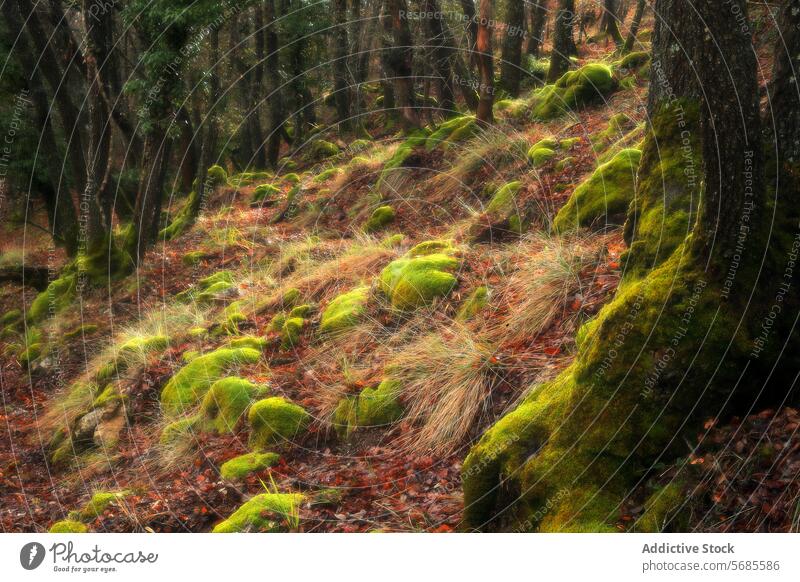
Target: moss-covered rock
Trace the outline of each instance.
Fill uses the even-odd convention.
[[[54,315],[62,310],[71,304],[75,296],[77,287],[77,275],[73,273],[67,273],[51,282],[46,289],[36,296],[27,313],[28,322],[35,323],[42,321],[49,315]]]
[[[215,164],[208,168],[206,180],[207,180],[209,185],[213,188],[227,184],[228,180],[227,171],[222,166]]]
[[[261,184],[255,188],[250,202],[257,205],[267,202],[272,202],[276,201],[281,192],[280,188],[272,184]]]
[[[132,367],[145,363],[151,353],[165,350],[169,344],[169,337],[162,335],[142,335],[129,338],[119,346],[115,346],[113,355],[107,362],[100,366],[95,374],[95,380],[101,384],[110,379],[116,374],[120,374]]]
[[[651,494],[644,506],[645,511],[635,522],[635,531],[650,533],[673,532],[684,532],[689,524],[689,513],[686,507],[688,500],[682,481],[673,481]]]
[[[100,516],[113,504],[117,504],[125,498],[131,495],[131,491],[126,491],[108,492],[98,492],[94,493],[90,500],[79,510],[71,511],[68,516],[69,520],[84,522],[90,522]]]
[[[378,207],[374,210],[365,224],[364,227],[365,232],[371,233],[383,229],[395,220],[395,212],[392,206],[386,205]]]
[[[163,429],[159,438],[160,444],[169,446],[178,443],[185,442],[201,431],[202,417],[198,414],[193,415],[181,418],[166,425]]]
[[[314,182],[318,183],[322,183],[327,181],[332,178],[337,176],[344,171],[340,168],[333,167],[335,168],[329,168],[321,172],[316,176],[314,178]]]
[[[320,139],[312,142],[310,146],[310,156],[312,159],[319,160],[328,158],[340,154],[340,148],[335,144],[331,142]]]
[[[261,351],[246,347],[244,348],[220,348],[210,353],[198,357],[187,364],[172,377],[164,387],[161,393],[161,401],[162,407],[167,414],[178,414],[198,404],[213,383],[218,380],[226,373],[234,370],[243,365],[257,363],[261,356]]]
[[[236,377],[227,377],[213,383],[203,398],[200,408],[202,430],[215,432],[220,434],[233,432],[238,422],[243,416],[253,400],[266,391],[266,387],[256,385],[245,379]]]
[[[612,160],[602,165],[585,181],[577,187],[567,202],[557,214],[554,221],[554,230],[561,233],[583,227],[597,226],[603,228],[612,225],[620,225],[624,222],[628,208],[634,197],[636,174],[641,156],[641,151],[631,148],[619,152]]]
[[[299,344],[301,335],[306,322],[306,320],[302,317],[287,317],[283,322],[281,329],[281,347],[285,350],[293,348]]]
[[[239,325],[247,321],[247,317],[242,310],[242,301],[234,301],[223,309],[223,320],[221,326],[223,332],[229,335],[235,335],[239,333]]]
[[[220,271],[198,281],[196,285],[189,289],[180,293],[176,297],[177,300],[183,302],[189,302],[193,301],[199,304],[206,304],[212,302],[215,298],[228,294],[235,289],[233,274],[229,271]]]
[[[248,414],[248,419],[250,427],[250,445],[257,450],[261,449],[270,445],[294,439],[305,430],[311,419],[308,413],[300,406],[288,401],[281,397],[272,397],[258,401],[252,405]]]
[[[596,100],[601,99],[616,89],[617,83],[609,66],[601,63],[590,63],[576,70],[565,73],[555,84],[545,86],[536,93],[532,101],[531,115],[534,119],[545,120],[550,120],[568,111],[573,111]]]
[[[79,339],[92,334],[98,330],[98,326],[94,324],[84,324],[76,327],[68,331],[63,334],[63,338],[66,340]]]
[[[365,313],[370,291],[369,286],[360,286],[334,298],[323,311],[320,322],[320,333],[334,335],[340,333],[357,324]]]
[[[338,434],[346,438],[358,427],[373,427],[384,426],[394,423],[402,417],[404,410],[399,401],[400,385],[396,380],[385,379],[376,388],[365,388],[358,396],[345,398],[338,405],[333,416],[334,426]]]
[[[65,519],[54,523],[49,529],[49,533],[58,533],[62,534],[77,533],[86,533],[89,531],[87,526],[83,523],[79,521],[69,519]]]
[[[428,134],[426,130],[418,130],[412,134],[401,144],[397,148],[389,159],[385,162],[375,188],[380,191],[386,179],[401,167],[412,154],[416,148],[425,144]]]
[[[239,508],[227,519],[214,527],[213,533],[236,533],[255,532],[268,533],[285,531],[296,528],[299,524],[299,508],[304,500],[304,496],[300,494],[289,494],[267,493],[253,497]]]
[[[455,117],[443,123],[427,137],[425,144],[426,149],[430,151],[440,146],[446,148],[453,144],[468,138],[475,134],[479,129],[474,116],[469,115]]]
[[[233,339],[227,343],[230,348],[250,348],[256,350],[263,350],[269,344],[265,338],[253,336],[242,336]]]
[[[234,481],[243,479],[251,474],[273,466],[278,463],[280,458],[278,454],[274,453],[264,453],[252,452],[234,458],[222,464],[220,471],[221,478]]]
[[[453,273],[461,262],[450,254],[453,250],[448,241],[427,241],[414,247],[403,257],[392,262],[383,269],[379,278],[380,289],[390,300],[392,307],[401,311],[408,311],[429,303],[436,298],[448,295],[456,286],[458,282]]]

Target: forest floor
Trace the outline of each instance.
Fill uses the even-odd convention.
[[[293,210],[290,183],[280,183],[278,197],[270,203],[252,204],[257,182],[219,186],[205,203],[196,225],[173,240],[162,240],[146,257],[138,273],[104,288],[89,288],[43,327],[52,352],[38,364],[24,365],[7,336],[0,367],[3,437],[0,441],[0,526],[3,531],[45,531],[100,491],[127,492],[86,522],[92,531],[208,531],[254,495],[269,491],[305,493],[295,531],[454,531],[462,511],[461,464],[473,441],[536,384],[568,365],[574,352],[576,330],[613,295],[621,275],[620,256],[625,247],[619,224],[588,235],[557,237],[548,234],[553,217],[577,186],[591,177],[603,155],[639,142],[629,137],[644,120],[648,81],[644,75],[595,104],[545,123],[522,121],[499,110],[496,128],[448,148],[416,149],[386,185],[379,204],[392,204],[396,217],[388,229],[369,236],[362,227],[376,206],[374,194],[383,166],[405,140],[376,117],[366,123],[375,138],[359,152],[330,134],[343,154],[323,162],[296,155],[290,172],[299,174],[303,195]],[[763,411],[719,425],[710,421],[679,463],[665,467],[657,478],[667,480],[680,464],[691,465],[694,477],[690,527],[704,531],[786,531],[798,527],[800,444],[793,441],[800,418],[796,410]],[[160,396],[164,386],[190,359],[189,352],[207,353],[238,337],[266,338],[260,363],[240,369],[237,375],[269,388],[269,393],[302,405],[313,418],[306,432],[274,448],[281,460],[238,481],[220,477],[222,463],[250,451],[248,424],[244,418],[229,431],[197,431],[180,450],[166,450],[161,437],[165,422]],[[467,347],[490,338],[492,379],[482,377],[477,410],[457,439],[426,448],[417,444],[429,418],[409,417],[388,426],[359,428],[345,438],[334,429],[330,418],[337,402],[381,381],[388,364],[420,352],[419,342],[434,335],[441,345]],[[386,265],[423,240],[453,240],[459,262],[456,290],[413,315],[400,317],[378,303],[352,334],[328,340],[314,333],[321,313],[340,292],[374,280]],[[112,447],[79,451],[67,464],[52,462],[52,440],[61,416],[72,419],[67,396],[77,382],[94,374],[111,347],[129,338],[152,334],[155,328],[170,336],[169,345],[118,377],[118,389],[125,394],[124,427]],[[472,236],[494,190],[514,179],[522,182],[514,203],[529,219],[527,235]],[[3,256],[25,252],[24,262],[60,269],[67,259],[48,249],[47,235],[29,227],[5,225]],[[287,349],[273,325],[283,294],[295,287],[313,308],[299,339]],[[498,157],[519,142],[531,145],[550,136],[572,141],[568,152],[532,169],[525,155]],[[439,410],[458,382],[434,343],[420,367],[430,374],[430,362],[441,367],[440,377],[420,378],[420,385],[442,386],[444,397],[415,405]],[[229,271],[235,284],[207,305],[186,304],[176,297],[219,271]],[[37,292],[11,283],[0,286],[0,313],[29,307]],[[189,336],[187,328],[217,329],[234,299],[249,307],[233,331]],[[458,310],[476,288],[491,288],[490,303],[467,323],[458,323]],[[610,46],[582,47],[581,63],[612,59]],[[623,531],[643,509],[632,502],[618,517]],[[397,247],[382,243],[391,232],[406,236]],[[466,170],[461,166],[477,152],[482,162]],[[331,167],[339,170],[323,181],[315,178]],[[529,296],[547,292],[545,300],[531,303]],[[184,200],[175,198],[169,214],[179,210]],[[539,319],[519,318],[523,308]],[[536,286],[554,279],[555,289]],[[414,408],[410,392],[403,405]]]

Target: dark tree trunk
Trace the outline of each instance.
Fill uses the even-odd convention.
[[[574,0],[559,0],[558,10],[556,18],[554,36],[553,46],[547,80],[548,83],[553,83],[559,79],[570,67],[570,62],[569,58],[574,42],[573,36],[574,16]]]
[[[248,85],[249,91],[249,105],[251,109],[248,114],[253,136],[253,165],[258,168],[264,168],[267,164],[263,139],[263,133],[261,123],[261,114],[262,91],[264,79],[265,59],[264,13],[262,4],[257,4],[254,8],[254,40],[255,62]],[[212,50],[213,54],[218,54],[219,38],[211,42],[215,45]],[[219,86],[218,75],[214,75],[214,80],[216,84],[217,95],[219,95]],[[217,130],[216,124],[217,114],[213,118],[213,132],[216,134]],[[216,146],[216,135],[213,135],[214,149]],[[215,61],[211,66],[219,66]],[[206,171],[201,167],[200,172]],[[219,103],[214,107],[220,107]]]
[[[525,30],[525,2],[521,0],[506,0],[506,16],[507,20],[504,32],[502,47],[499,86],[515,98],[519,94],[521,77],[523,34]]]
[[[624,55],[632,51],[644,13],[646,5],[646,0],[638,0],[636,10],[622,51]]]
[[[402,15],[408,13],[406,0],[386,0],[392,28],[393,44],[389,58],[389,62],[394,89],[395,98],[401,121],[406,130],[420,127],[419,113],[416,104],[413,71],[413,56],[414,44],[407,18]]]
[[[267,162],[270,167],[276,168],[279,160],[281,140],[283,133],[284,111],[281,87],[279,51],[279,43],[275,5],[274,0],[266,0],[264,14],[267,28],[266,39],[266,68],[270,75],[268,97],[267,101],[269,105],[269,131],[266,154]]]
[[[440,109],[446,114],[455,110],[455,100],[452,81],[452,63],[454,51],[453,40],[445,22],[439,18],[425,19],[428,36],[424,45],[433,47],[433,56],[432,65],[434,74],[436,78],[437,95]],[[423,0],[423,11],[438,14],[440,10],[439,0]]]
[[[16,54],[24,70],[29,72],[26,79],[41,144],[40,149],[44,155],[46,171],[49,180],[45,183],[38,183],[34,181],[33,186],[38,188],[46,206],[51,235],[56,244],[63,247],[69,256],[73,256],[77,253],[79,228],[74,203],[60,171],[60,165],[57,160],[51,158],[58,150],[50,115],[50,101],[41,79],[35,72],[35,60],[32,50],[25,36],[20,36],[15,46]],[[15,4],[11,2],[4,2],[0,8],[7,23],[12,31],[23,31],[22,20]]]
[[[80,112],[73,102],[68,90],[63,83],[64,73],[59,66],[59,61],[49,40],[50,36],[45,30],[30,0],[18,0],[21,12],[27,18],[25,25],[28,37],[38,53],[35,60],[36,68],[50,88],[55,106],[59,114],[67,141],[67,154],[74,184],[77,191],[83,191],[86,175],[86,167],[84,139],[84,131],[81,123]]]
[[[541,47],[543,43],[544,30],[547,16],[547,0],[535,0],[531,7],[530,14],[530,30],[527,47],[527,53],[535,57],[539,56]]]
[[[494,79],[492,45],[492,32],[488,24],[492,19],[492,0],[480,0],[479,9],[479,23],[476,47],[480,81],[479,92],[479,102],[476,114],[477,120],[483,123],[493,123]]]
[[[349,130],[351,126],[350,109],[352,92],[350,83],[351,77],[348,70],[348,65],[350,57],[348,53],[348,37],[347,0],[334,0],[333,7],[334,28],[333,33],[333,56],[334,98],[337,114],[337,121],[342,129]]]
[[[623,39],[619,29],[618,20],[618,9],[617,0],[604,0],[603,13],[601,21],[600,29],[606,33],[610,37],[614,40],[615,44],[619,45],[623,43]]]
[[[774,140],[779,168],[787,179],[792,175],[794,184],[800,181],[800,109],[800,91],[797,78],[800,67],[800,25],[797,18],[800,13],[800,0],[788,0],[783,7],[779,19],[780,34],[776,43],[773,76],[769,86],[769,107],[765,124],[769,128],[768,133]]]
[[[393,121],[397,119],[396,103],[394,85],[392,80],[393,74],[392,66],[393,42],[392,21],[390,12],[388,2],[381,2],[381,11],[380,18],[382,27],[380,57],[381,63],[381,83],[383,95],[383,108],[386,118]]]
[[[477,44],[478,30],[478,22],[474,0],[460,0],[461,5],[467,25],[466,26],[468,46],[468,50],[471,57],[471,64],[477,67],[477,55],[475,48]]]

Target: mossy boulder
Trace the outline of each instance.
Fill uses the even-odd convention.
[[[252,405],[248,414],[248,419],[250,427],[250,444],[254,449],[259,450],[274,444],[292,440],[302,433],[308,425],[311,419],[310,415],[300,406],[280,397],[271,397],[258,401]]]
[[[229,271],[220,271],[198,281],[194,287],[180,293],[176,297],[177,300],[183,302],[189,302],[193,301],[199,304],[205,304],[210,303],[219,297],[230,295],[232,291],[235,291],[235,287],[233,274]]]
[[[440,146],[445,146],[462,140],[468,137],[477,130],[475,117],[471,115],[465,115],[452,118],[439,125],[427,138],[425,144],[426,149],[430,151]]]
[[[223,309],[223,320],[221,324],[221,330],[228,335],[236,335],[239,331],[239,325],[247,321],[247,317],[242,310],[242,301],[234,301]]]
[[[365,388],[358,396],[345,398],[338,405],[334,413],[334,427],[339,435],[346,438],[358,427],[375,427],[384,426],[394,423],[403,416],[404,410],[399,401],[400,385],[396,380],[385,379],[376,388]]]
[[[376,189],[380,190],[387,179],[396,171],[403,166],[406,161],[413,153],[415,149],[425,144],[428,137],[428,131],[423,129],[414,132],[401,144],[397,148],[391,156],[384,164],[383,168],[376,184]]]
[[[396,215],[393,207],[389,205],[385,205],[379,207],[374,210],[364,225],[364,232],[371,233],[383,229],[394,221]]]
[[[242,336],[233,339],[228,342],[228,346],[232,348],[249,348],[257,350],[263,350],[268,345],[268,341],[265,338],[253,336]]]
[[[235,377],[227,377],[213,383],[205,395],[200,406],[201,424],[203,430],[215,432],[221,434],[233,432],[239,421],[243,416],[253,400],[266,391],[266,387],[256,385],[243,378]]]
[[[460,266],[460,260],[450,255],[453,251],[451,246],[444,247],[443,241],[427,241],[414,247],[403,257],[393,261],[383,269],[379,278],[380,289],[389,299],[393,308],[400,311],[409,311],[430,303],[435,298],[447,296],[459,283],[453,273]]]
[[[199,403],[213,383],[227,373],[247,364],[253,364],[259,361],[262,352],[245,346],[244,348],[220,348],[210,353],[197,357],[187,364],[172,377],[164,387],[161,393],[161,401],[162,407],[167,414],[178,414],[194,406]]]
[[[322,183],[327,181],[332,178],[342,173],[344,171],[339,168],[333,167],[335,168],[329,168],[321,172],[316,176],[314,178],[314,182],[318,183]]]
[[[635,521],[635,530],[639,532],[653,533],[670,532],[684,532],[689,524],[689,515],[686,506],[689,501],[682,482],[674,481],[653,492],[644,504],[644,513]]]
[[[636,174],[641,156],[640,150],[630,148],[621,151],[608,162],[599,166],[590,177],[576,188],[569,199],[556,216],[553,225],[556,232],[562,233],[582,227],[596,226],[602,228],[612,225],[620,225],[624,222],[628,208],[634,197]]]
[[[49,315],[54,315],[62,310],[71,304],[75,296],[77,288],[77,275],[73,273],[68,273],[52,281],[44,291],[37,295],[27,312],[27,318],[29,322],[34,323],[42,321]]]
[[[301,335],[307,321],[302,317],[287,317],[283,322],[281,328],[281,347],[285,350],[290,349],[299,345]]]
[[[553,84],[545,86],[536,93],[532,101],[532,118],[540,120],[550,120],[568,111],[574,111],[583,106],[603,98],[612,92],[617,88],[617,83],[609,66],[601,63],[590,63],[576,70],[567,72]]]
[[[280,532],[296,528],[299,523],[299,508],[304,500],[304,496],[300,494],[265,493],[252,498],[240,507],[227,519],[214,527],[213,533],[248,533],[252,532],[269,533]]]
[[[65,519],[54,523],[49,529],[49,533],[58,533],[62,534],[67,533],[86,533],[89,531],[87,526],[83,523],[79,521],[69,519]]]
[[[480,286],[474,290],[464,302],[457,312],[456,319],[460,321],[466,321],[472,318],[485,308],[489,300],[489,288],[486,286]]]
[[[145,363],[151,353],[165,350],[169,344],[169,337],[162,335],[143,335],[130,338],[114,349],[114,354],[110,360],[99,367],[95,375],[96,381],[101,383],[110,379],[116,374],[120,374],[131,367]]]
[[[255,188],[250,202],[258,205],[267,202],[273,202],[277,199],[281,192],[280,188],[272,184],[261,184]]]
[[[252,452],[234,458],[222,464],[220,470],[220,474],[222,478],[233,481],[244,479],[251,474],[273,466],[278,463],[280,456],[275,453],[264,453]]]
[[[370,287],[365,285],[351,290],[334,298],[323,311],[320,322],[320,333],[334,335],[340,333],[357,324],[365,313],[369,297]]]
[[[210,257],[209,253],[204,251],[198,250],[196,251],[191,251],[184,254],[182,258],[182,264],[189,266],[197,266],[203,261]]]
[[[213,188],[226,184],[228,180],[227,171],[222,166],[215,164],[208,168],[206,178],[209,185]]]
[[[328,158],[340,154],[340,148],[335,144],[331,142],[319,139],[312,142],[310,148],[310,156],[312,159],[319,160]]]

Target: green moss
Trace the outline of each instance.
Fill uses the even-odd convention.
[[[617,85],[610,67],[601,63],[590,63],[576,70],[565,73],[555,84],[545,86],[536,93],[532,101],[532,115],[534,119],[545,120],[552,119],[570,110],[576,110],[580,107],[602,98],[616,89]]]
[[[93,401],[91,406],[95,409],[103,408],[112,403],[121,401],[125,398],[119,392],[113,384],[108,384],[103,390]]]
[[[538,167],[542,165],[554,157],[557,154],[554,150],[546,148],[540,148],[533,150],[533,149],[528,152],[528,156],[531,163],[534,167]]]
[[[69,533],[86,533],[89,531],[87,526],[83,523],[70,519],[66,519],[54,523],[49,529],[49,533],[58,533],[62,534]]]
[[[191,415],[193,416],[184,417],[168,424],[164,428],[160,436],[159,441],[162,445],[170,445],[185,441],[200,431],[202,419],[200,415]]]
[[[213,383],[203,398],[200,409],[202,430],[211,431],[221,434],[233,432],[239,420],[255,398],[266,390],[266,388],[258,386],[245,379],[236,377],[227,377]]]
[[[388,236],[384,239],[380,243],[382,247],[389,248],[393,248],[401,245],[404,241],[406,237],[404,234],[399,233]]]
[[[290,184],[296,185],[297,184],[301,181],[301,179],[299,175],[295,173],[289,173],[282,176],[281,179]]]
[[[637,520],[635,524],[635,531],[650,533],[673,532],[684,532],[689,525],[688,512],[685,507],[688,502],[682,482],[673,481],[653,493],[644,504],[645,511]]]
[[[227,345],[232,348],[250,348],[256,350],[263,350],[269,344],[265,338],[253,336],[242,336],[232,339]]]
[[[313,306],[309,304],[304,304],[293,307],[288,314],[288,318],[300,317],[305,318],[309,316],[313,310]]]
[[[42,321],[49,315],[53,315],[61,311],[72,303],[76,293],[77,283],[77,275],[72,273],[63,275],[59,278],[51,282],[45,290],[38,294],[32,303],[27,313],[28,322],[35,323]]]
[[[624,237],[629,249],[623,256],[625,268],[625,279],[636,278],[666,260],[682,242],[693,225],[700,195],[701,157],[698,131],[686,129],[699,127],[699,109],[697,103],[681,100],[671,106],[662,108],[652,117],[650,131],[646,134],[638,178],[636,200],[629,206],[624,232]]]
[[[370,291],[369,286],[361,286],[338,296],[331,301],[323,312],[320,321],[320,332],[324,334],[337,334],[357,324],[365,313]]]
[[[486,207],[486,212],[494,214],[507,214],[513,212],[516,208],[516,195],[523,184],[519,181],[513,181],[499,188]]]
[[[454,250],[453,243],[451,240],[443,239],[436,239],[421,242],[410,249],[407,254],[408,257],[417,257],[440,253],[449,253]]]
[[[620,60],[614,63],[614,67],[625,70],[638,71],[650,63],[651,56],[648,51],[638,51],[636,52],[632,52],[626,55]]]
[[[718,311],[720,289],[710,283],[695,257],[689,257],[681,245],[670,259],[643,278],[628,282],[579,333],[581,340],[573,363],[556,377],[533,390],[515,410],[501,418],[472,448],[463,465],[466,527],[484,527],[501,507],[513,526],[542,531],[605,531],[619,520],[619,504],[657,457],[681,454],[682,432],[692,432],[709,409],[717,409],[730,398],[730,386],[738,380],[752,344],[738,330],[737,315]],[[725,366],[719,367],[719,354],[730,354]],[[691,326],[681,322],[690,312]],[[516,499],[509,508],[506,499]],[[684,363],[694,362],[688,371]]]
[[[305,320],[301,317],[287,317],[283,323],[281,329],[281,346],[284,350],[289,349],[298,345],[302,331],[305,325]]]
[[[311,419],[309,415],[303,408],[280,397],[272,397],[258,401],[252,405],[248,414],[248,419],[250,427],[250,444],[254,449],[259,450],[270,445],[294,439],[305,430]]]
[[[443,123],[433,132],[427,138],[425,145],[426,149],[430,151],[440,146],[446,148],[475,134],[479,128],[473,115],[455,117]]]
[[[258,350],[247,348],[220,348],[212,352],[198,357],[187,364],[172,377],[163,388],[161,395],[161,403],[165,413],[172,415],[177,414],[194,406],[203,398],[212,384],[227,372],[234,370],[245,364],[253,364],[259,361],[261,354]]]
[[[635,149],[627,149],[620,152],[610,161],[600,166],[589,178],[576,188],[567,202],[557,214],[554,221],[554,230],[561,233],[581,227],[589,227],[596,225],[603,228],[613,224],[622,224],[629,206],[634,197],[635,179],[642,152]]]
[[[169,337],[162,335],[140,336],[131,337],[115,349],[114,356],[97,370],[94,378],[101,383],[112,378],[115,374],[119,374],[133,366],[144,363],[152,352],[165,350],[169,344]]]
[[[489,297],[489,289],[485,286],[480,286],[474,290],[458,310],[456,319],[460,321],[466,321],[472,318],[485,308],[488,303]]]
[[[182,259],[182,263],[187,266],[196,266],[209,257],[208,253],[199,250],[197,251],[190,251],[183,255]]]
[[[220,474],[222,478],[233,481],[243,479],[251,474],[273,466],[278,463],[280,456],[275,453],[261,453],[253,452],[236,457],[224,463],[220,469]]]
[[[21,309],[12,309],[5,313],[0,319],[0,326],[4,326],[16,323],[21,321],[23,316]]]
[[[288,494],[268,493],[255,496],[244,504],[226,520],[220,523],[213,529],[213,533],[278,532],[297,527],[299,507],[304,500],[304,496],[300,494]]]
[[[339,436],[348,437],[356,427],[373,427],[384,426],[394,423],[402,417],[404,410],[398,400],[400,389],[400,384],[396,380],[385,379],[376,388],[366,388],[356,397],[347,397],[339,403],[334,413],[334,426]]]
[[[287,314],[283,312],[280,312],[273,316],[268,327],[268,331],[275,332],[280,332],[287,318]]]
[[[235,287],[233,275],[230,271],[220,271],[202,279],[192,288],[182,292],[175,296],[177,300],[183,302],[189,302],[193,301],[199,304],[206,304],[212,302],[215,297],[228,291]]]
[[[574,165],[576,161],[576,157],[569,156],[557,162],[554,169],[558,172],[565,170],[565,169]]]
[[[374,210],[364,225],[364,231],[370,233],[383,229],[395,220],[395,213],[394,208],[388,205],[378,207]]]
[[[566,138],[559,141],[559,147],[563,150],[568,150],[572,148],[576,145],[581,142],[581,137],[574,137],[572,138]]]
[[[207,179],[212,188],[215,187],[226,184],[228,180],[228,176],[226,170],[219,165],[216,164],[207,169]]]
[[[326,181],[342,173],[342,170],[339,168],[330,168],[319,173],[314,179],[314,182],[321,183]]]
[[[229,335],[236,335],[239,331],[239,324],[240,324],[248,320],[242,309],[242,301],[235,301],[228,305],[223,311],[223,317],[222,330]]]
[[[275,201],[281,192],[280,188],[272,184],[263,184],[258,186],[254,189],[251,201],[253,203],[261,203],[265,201]]]
[[[123,499],[132,493],[129,491],[120,491],[116,492],[98,492],[94,493],[90,500],[79,510],[69,512],[68,519],[83,522],[91,522],[102,514],[113,504],[119,503]]]
[[[409,158],[416,148],[426,143],[428,135],[427,130],[418,130],[410,135],[402,144],[400,144],[390,158],[385,162],[382,170],[375,187],[379,190],[387,178],[395,171],[403,165],[405,161]]]
[[[438,248],[443,249],[444,241],[427,241],[411,249],[404,257],[391,262],[381,273],[379,280],[381,290],[390,300],[393,308],[403,311],[411,310],[431,302],[434,298],[447,296],[457,284],[457,280],[452,273],[460,264],[459,260],[442,252],[429,253]]]
[[[340,148],[335,144],[321,139],[313,141],[310,147],[310,156],[314,159],[318,160],[328,158],[340,154]]]

